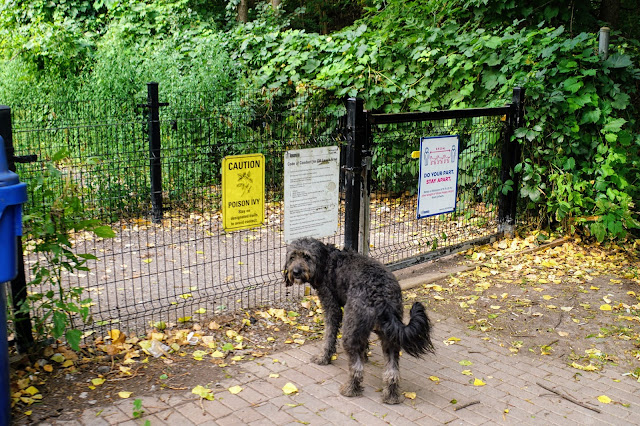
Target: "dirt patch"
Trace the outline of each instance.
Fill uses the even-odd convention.
[[[99,336],[78,355],[65,347],[53,345],[30,357],[12,356],[11,384],[14,401],[12,414],[15,425],[35,424],[45,421],[74,419],[90,406],[103,407],[125,396],[132,400],[132,420],[135,400],[158,392],[177,391],[189,391],[198,386],[214,390],[223,388],[230,378],[238,379],[244,374],[242,366],[245,361],[259,360],[269,354],[321,338],[322,324],[321,310],[316,297],[306,297],[298,302],[283,302],[276,306],[246,310],[218,316],[209,321],[195,324],[160,324],[144,336],[128,335],[116,329],[104,336]],[[157,358],[152,355],[157,349],[161,352]]]
[[[537,245],[534,237],[524,240],[506,240],[466,253],[472,269],[460,272],[441,282],[423,285],[404,293],[408,299],[427,300],[432,311],[464,321],[469,328],[487,333],[485,338],[495,340],[515,354],[543,359],[556,358],[573,367],[578,375],[612,368],[619,372],[622,380],[638,380],[640,355],[640,265],[635,250],[571,241],[541,250],[530,250]],[[514,254],[524,250],[527,254]]]

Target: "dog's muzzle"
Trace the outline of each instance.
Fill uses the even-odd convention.
[[[285,281],[286,286],[291,286],[294,284],[302,284],[308,281],[308,277],[306,275],[305,271],[302,267],[298,266],[295,266],[285,271],[286,277],[287,278]]]

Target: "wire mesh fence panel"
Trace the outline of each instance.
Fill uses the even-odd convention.
[[[61,197],[66,190],[80,195],[87,218],[97,218],[110,225],[117,235],[112,239],[100,239],[88,234],[73,234],[75,252],[95,254],[98,260],[88,262],[89,271],[77,271],[66,275],[65,285],[82,287],[89,298],[94,322],[87,328],[111,327],[117,322],[122,329],[141,330],[154,321],[181,322],[203,319],[218,313],[243,307],[262,305],[303,294],[304,288],[285,288],[281,271],[286,248],[283,239],[283,156],[288,149],[342,145],[344,138],[338,123],[342,110],[324,108],[324,101],[311,94],[304,98],[282,96],[277,93],[267,92],[236,95],[220,93],[187,93],[176,99],[159,99],[169,105],[160,109],[161,159],[163,213],[161,223],[155,223],[151,212],[150,163],[146,111],[139,106],[143,102],[130,102],[120,109],[106,101],[102,106],[96,102],[69,104],[64,106],[14,107],[14,141],[17,155],[38,154],[38,163],[17,165],[20,176],[32,189],[56,151],[65,148],[69,155],[55,164],[63,173],[58,182],[50,182]],[[226,233],[222,226],[221,203],[221,163],[225,156],[260,153],[265,156],[265,219],[262,226]],[[25,207],[26,214],[50,207],[54,200],[33,196]],[[33,253],[26,257],[26,268],[38,260]],[[327,241],[341,245],[340,233]]]
[[[372,180],[370,242],[370,254],[393,268],[395,264],[401,265],[412,259],[434,251],[456,246],[497,233],[497,211],[501,161],[500,152],[505,124],[501,116],[484,116],[464,118],[374,125],[372,129]],[[412,151],[419,151],[421,137],[457,135],[459,140],[458,176],[456,206],[454,212],[417,219],[419,160],[411,157]]]
[[[15,156],[37,154],[38,162],[17,165],[21,179],[29,184],[30,200],[24,207],[26,215],[46,211],[70,194],[78,198],[83,219],[96,219],[111,226],[117,237],[103,240],[90,233],[71,233],[75,252],[92,254],[98,258],[87,262],[88,271],[78,270],[65,274],[63,286],[81,288],[94,320],[86,331],[117,325],[124,330],[142,330],[155,321],[180,322],[203,320],[226,311],[302,297],[304,287],[285,287],[281,271],[286,250],[284,239],[284,155],[287,150],[346,145],[345,110],[343,104],[320,93],[288,94],[272,91],[239,93],[211,92],[184,93],[164,99],[161,89],[155,116],[148,111],[152,101],[141,99],[71,102],[52,105],[19,105],[13,107]],[[395,268],[415,258],[497,234],[502,144],[506,125],[500,116],[468,116],[461,118],[374,125],[371,132],[372,188],[370,211],[370,255]],[[410,157],[424,136],[459,135],[458,187],[455,211],[417,220],[418,160]],[[222,212],[222,166],[225,156],[264,154],[265,185],[264,220],[260,226],[229,232],[224,230]],[[29,228],[25,228],[27,282],[30,268],[43,257],[35,254]],[[345,204],[340,202],[337,234],[324,241],[344,246]],[[34,293],[56,289],[32,286]],[[59,173],[47,174],[53,164]],[[150,142],[159,128],[159,140]]]

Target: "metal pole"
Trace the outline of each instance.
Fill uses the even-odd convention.
[[[32,331],[32,326],[29,311],[21,312],[20,309],[26,301],[27,293],[27,287],[22,242],[22,237],[17,235],[16,240],[18,268],[18,275],[11,282],[11,292],[13,309],[15,322],[14,327],[16,335],[16,341],[18,352],[25,353],[33,346],[34,342]],[[9,107],[5,106],[0,106],[0,135],[4,139],[6,155],[9,170],[15,172],[14,149],[12,135],[11,111]],[[0,308],[4,309],[4,305]]]
[[[150,164],[151,197],[152,209],[152,219],[153,223],[161,223],[163,215],[162,178],[161,153],[161,141],[159,117],[159,107],[167,104],[159,104],[158,82],[152,82],[147,84],[148,102],[148,124]]]
[[[511,191],[500,193],[498,215],[499,231],[508,234],[513,234],[517,210],[517,203],[519,191],[519,175],[513,170],[520,160],[521,154],[521,148],[520,143],[516,140],[512,140],[512,136],[515,130],[524,124],[524,88],[516,87],[513,91],[512,101],[510,105],[511,109],[510,115],[507,119],[507,124],[504,136],[501,157],[502,155],[501,180],[503,184],[509,180],[512,181]]]
[[[599,35],[599,46],[598,50],[600,58],[605,61],[608,57],[609,40],[610,32],[610,28],[606,27],[601,27]]]
[[[364,104],[362,99],[354,98],[347,99],[347,146],[346,163],[344,167],[345,185],[345,248],[357,251],[359,242],[359,233],[360,229],[359,225],[360,213],[361,187],[362,179],[361,171],[362,167],[362,148],[364,144],[365,132],[365,120],[363,106]]]
[[[0,325],[0,426],[9,425],[11,420],[11,405],[9,377],[9,368],[10,368],[8,352],[7,331],[7,326],[4,322],[6,313],[6,305],[7,307],[5,291],[6,286],[0,282],[0,310],[1,308],[0,317],[3,321]]]
[[[362,198],[360,210],[360,241],[359,250],[361,254],[368,256],[370,247],[370,210],[371,180],[372,158],[371,148],[372,142],[371,124],[369,118],[369,114],[365,110],[364,118],[366,121],[364,142],[367,144],[363,147],[362,170]]]

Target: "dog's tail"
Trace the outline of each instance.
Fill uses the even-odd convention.
[[[428,352],[434,352],[434,348],[431,340],[431,324],[424,306],[419,302],[415,302],[410,311],[410,318],[409,322],[406,326],[396,312],[391,312],[390,308],[384,315],[385,318],[381,321],[383,333],[389,338],[395,341],[410,355],[415,357],[419,357]]]

